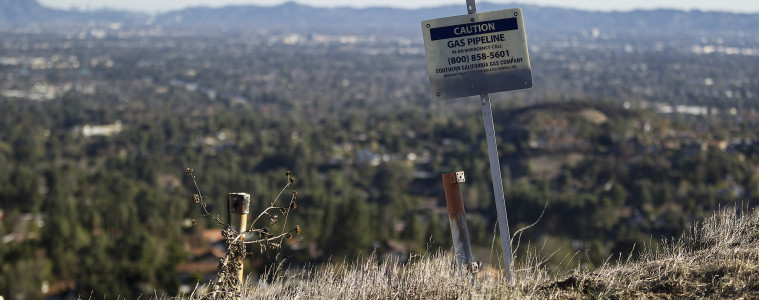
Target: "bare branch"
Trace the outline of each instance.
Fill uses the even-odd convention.
[[[207,205],[197,182],[192,168],[186,168],[186,174],[189,175],[193,182],[197,194],[193,196],[194,202],[198,204],[203,210],[204,214],[203,216],[208,216],[214,219],[219,225],[226,226],[227,224],[221,221],[218,216],[212,216],[207,209]]]
[[[285,232],[289,213],[297,207],[296,200],[297,192],[293,190],[288,206],[284,207],[276,205],[283,193],[297,181],[289,170],[286,174],[288,181],[268,207],[262,210],[254,220],[246,232],[237,231],[227,224],[221,221],[218,215],[213,216],[209,211],[191,168],[186,168],[186,174],[191,177],[197,194],[193,195],[193,201],[203,210],[203,216],[212,218],[219,224],[226,227],[221,233],[225,240],[227,253],[224,258],[219,260],[218,273],[218,279],[213,285],[213,292],[205,295],[200,299],[226,299],[239,296],[239,280],[236,275],[242,266],[236,262],[239,258],[247,255],[245,244],[257,244],[262,253],[269,249],[281,249],[285,238],[291,238],[301,232],[300,225]],[[283,228],[281,233],[277,235],[270,234],[270,227],[278,224],[280,215],[284,217]],[[268,225],[256,229],[256,223],[265,216],[268,216],[270,221]],[[259,234],[261,238],[256,239],[254,234]],[[272,213],[271,210],[279,211],[279,214]]]

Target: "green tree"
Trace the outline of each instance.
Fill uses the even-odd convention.
[[[450,225],[446,222],[440,219],[436,213],[429,213],[427,216],[428,222],[427,231],[425,235],[426,241],[428,245],[431,250],[443,249],[447,249],[452,246],[451,242],[452,238],[450,234]]]
[[[356,192],[345,198],[343,203],[338,208],[337,221],[330,234],[328,246],[328,251],[334,255],[344,256],[351,259],[368,254],[368,250],[373,238],[370,234],[371,230],[369,220],[369,207],[366,201],[366,197]]]
[[[7,279],[6,294],[11,299],[42,299],[43,295],[44,282],[49,282],[50,277],[51,265],[49,261],[45,259],[27,259],[14,262],[5,275]]]
[[[416,213],[409,213],[406,218],[406,223],[404,228],[401,234],[402,238],[412,243],[423,243],[424,239],[425,229],[422,224],[419,217]]]
[[[19,209],[24,212],[38,212],[40,208],[41,202],[39,176],[34,170],[26,165],[18,165],[11,173],[8,183],[4,185],[0,193],[2,200],[0,206],[5,207],[14,207]]]
[[[45,199],[46,223],[42,232],[42,243],[53,263],[53,273],[62,278],[72,278],[78,268],[76,251],[81,245],[86,244],[86,237],[84,231],[80,227],[76,205],[70,189],[70,182],[72,175],[68,168],[60,170],[49,170],[45,176],[49,189]]]

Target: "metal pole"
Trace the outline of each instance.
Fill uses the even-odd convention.
[[[466,0],[467,8],[467,13],[470,14],[475,14],[476,12],[476,5],[475,0]]]
[[[453,242],[454,249],[457,261],[460,267],[465,267],[467,271],[473,274],[477,272],[478,267],[473,258],[466,219],[462,194],[459,183],[465,182],[464,171],[443,174],[442,177],[447,207],[449,215],[449,220]]]
[[[250,195],[246,193],[229,193],[228,198],[230,225],[233,230],[237,231],[240,235],[240,239],[244,239],[247,223],[247,216],[249,212],[250,200]],[[237,260],[239,267],[237,276],[239,281],[238,291],[243,283],[244,274],[243,273],[243,255],[235,254],[233,258]]]
[[[506,265],[506,275],[509,282],[513,281],[513,256],[510,241],[510,233],[505,205],[505,200],[499,160],[492,114],[491,102],[488,94],[481,95],[483,121],[486,133],[489,159],[495,201],[503,254],[504,261]]]
[[[504,260],[506,267],[506,275],[508,281],[513,282],[513,256],[510,243],[510,233],[505,205],[505,200],[499,160],[498,155],[491,104],[489,94],[481,95],[483,121],[486,133],[489,160],[493,185],[494,195]],[[476,5],[475,0],[466,0],[468,14],[476,14]]]

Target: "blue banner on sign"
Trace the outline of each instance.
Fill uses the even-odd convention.
[[[431,41],[454,38],[497,32],[517,30],[518,28],[517,18],[509,18],[505,19],[500,19],[475,23],[433,28],[430,29],[430,37]]]

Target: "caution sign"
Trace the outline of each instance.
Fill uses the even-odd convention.
[[[423,21],[422,27],[431,91],[433,99],[441,100],[527,88],[532,88],[532,77],[521,8],[457,16]]]

